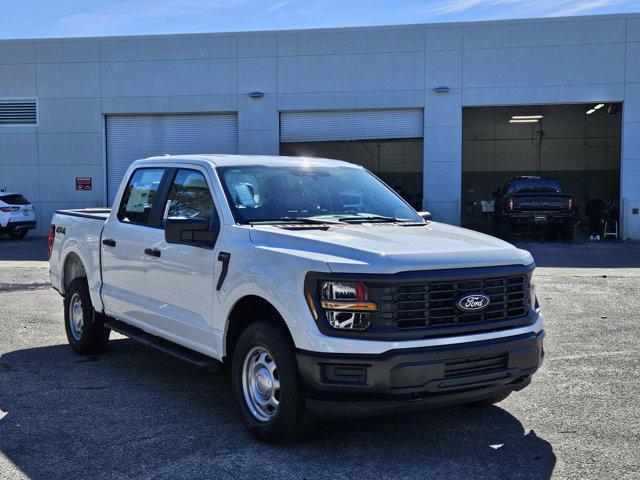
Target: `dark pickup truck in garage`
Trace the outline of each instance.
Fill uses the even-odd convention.
[[[495,212],[494,216],[496,231],[500,236],[509,236],[516,227],[543,227],[558,233],[563,241],[570,242],[573,237],[574,214],[573,201],[570,194],[565,192],[557,179],[550,177],[520,176],[509,179],[500,190],[494,193],[495,199]]]

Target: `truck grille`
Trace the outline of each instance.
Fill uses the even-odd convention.
[[[392,327],[399,330],[418,329],[436,330],[477,325],[483,325],[516,319],[526,316],[530,309],[530,285],[529,274],[520,274],[511,276],[470,279],[466,278],[455,280],[397,283],[389,285],[374,284],[369,287],[370,299],[379,305],[381,309],[372,317],[372,323],[382,326]],[[489,297],[490,303],[484,310],[477,312],[465,312],[456,308],[456,300],[463,295],[472,294],[483,294]]]

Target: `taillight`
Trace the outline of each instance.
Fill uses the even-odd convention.
[[[513,198],[509,198],[508,201],[508,206],[509,210],[513,210],[514,208],[514,200]]]
[[[13,212],[18,211],[21,209],[18,207],[0,207],[0,211],[5,212]]]
[[[48,251],[48,257],[50,258],[51,256],[55,238],[55,228],[56,228],[54,224],[51,224],[49,228],[47,245]]]
[[[573,202],[572,198],[569,198],[568,203],[568,209],[571,210],[572,210],[573,206]]]

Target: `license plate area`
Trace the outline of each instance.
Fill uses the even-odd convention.
[[[547,218],[547,216],[545,215],[534,215],[534,221],[537,222],[546,222]]]

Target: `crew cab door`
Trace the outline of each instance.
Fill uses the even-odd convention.
[[[165,337],[189,347],[208,352],[212,349],[212,327],[211,322],[215,289],[214,276],[217,263],[215,250],[211,245],[177,244],[166,242],[163,228],[167,218],[206,219],[211,230],[219,231],[220,223],[207,173],[202,167],[194,166],[172,169],[162,195],[162,229],[156,230],[148,237],[146,247],[153,253],[146,256],[144,277],[148,301],[146,321],[162,332]]]
[[[136,325],[144,321],[144,314],[146,307],[146,293],[144,285],[144,266],[146,258],[144,251],[149,242],[148,238],[152,231],[162,231],[154,226],[158,199],[157,193],[167,170],[163,168],[142,167],[132,172],[119,204],[113,204],[112,213],[105,224],[101,239],[102,297],[106,313],[117,318],[122,318]]]

